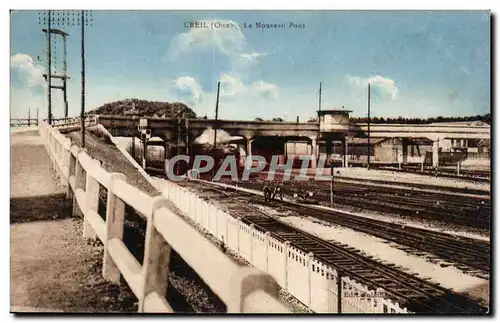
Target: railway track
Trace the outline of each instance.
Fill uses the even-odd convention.
[[[442,259],[452,261],[461,265],[459,268],[469,271],[473,271],[477,270],[482,271],[481,278],[487,278],[490,268],[490,247],[489,243],[469,238],[455,236],[448,234],[391,223],[368,218],[362,218],[339,212],[327,210],[322,210],[306,206],[284,202],[274,203],[276,206],[303,214],[307,214],[308,216],[334,224],[350,228],[354,230],[369,234],[422,252],[434,254]]]
[[[285,209],[307,215],[314,218],[362,232],[405,246],[411,247],[411,249],[434,254],[444,260],[452,261],[460,265],[457,267],[470,273],[486,279],[490,269],[490,243],[465,237],[461,237],[439,232],[404,226],[406,225],[390,223],[374,219],[357,217],[344,213],[332,210],[323,210],[309,206],[283,201],[273,201],[268,204],[281,209]]]
[[[490,176],[490,172],[483,171],[461,170],[459,175],[456,174],[456,170],[448,169],[439,169],[437,172],[430,169],[425,169],[421,172],[420,168],[410,167],[404,167],[402,170],[396,167],[381,166],[376,168],[376,169],[407,173],[419,174],[423,175],[434,176],[438,178],[449,178],[466,180],[478,182],[491,182]]]
[[[429,190],[451,194],[455,194],[455,193],[468,195],[473,194],[479,196],[483,196],[486,198],[490,196],[490,192],[488,191],[466,187],[457,187],[433,185],[420,183],[411,183],[411,190]],[[399,189],[393,186],[403,186],[400,190],[408,191],[410,189],[405,189],[404,187],[407,183],[395,181],[376,179],[358,178],[354,177],[340,176],[335,178],[335,182],[338,183],[361,186],[369,188],[377,187],[381,187],[384,185],[388,185],[392,188]],[[269,175],[266,173],[260,173],[257,177],[263,180]],[[282,177],[282,173],[277,172],[274,179],[278,180]]]
[[[341,274],[347,275],[374,289],[381,288],[385,290],[390,298],[395,300],[412,312],[419,313],[487,313],[487,308],[477,302],[463,295],[448,290],[438,285],[399,270],[397,266],[389,264],[383,264],[372,259],[368,256],[363,256],[360,251],[342,244],[328,242],[313,235],[277,220],[249,205],[249,198],[255,199],[255,194],[246,193],[230,189],[224,189],[207,183],[195,182],[184,182],[180,185],[189,186],[210,194],[212,198],[219,198],[219,201],[231,207],[231,212],[239,215],[244,222],[251,224],[263,231],[268,232],[281,241],[288,241],[296,247],[306,252],[312,252],[316,258],[335,268]]]
[[[396,214],[402,217],[427,219],[481,229],[490,229],[490,215],[491,211],[489,201],[484,199],[461,197],[454,199],[449,196],[436,193],[424,193],[417,191],[380,187],[376,191],[372,188],[342,183],[334,183],[334,203],[384,213]],[[318,182],[313,185],[305,186],[291,182],[284,185],[285,193],[291,196],[301,188],[305,188],[314,192],[314,197],[309,200],[313,203],[330,204],[330,182]],[[257,180],[240,183],[242,187],[261,190],[264,181]]]

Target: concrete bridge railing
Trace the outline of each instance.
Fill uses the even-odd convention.
[[[173,248],[186,261],[227,306],[228,313],[290,313],[289,309],[278,300],[279,285],[271,276],[255,268],[241,267],[236,263],[193,227],[180,217],[172,203],[162,195],[153,198],[126,182],[126,175],[117,173],[109,173],[100,166],[99,161],[91,158],[83,149],[71,144],[70,140],[61,134],[57,129],[43,123],[38,126],[53,167],[58,172],[61,183],[67,185],[68,197],[73,199],[73,216],[83,216],[83,238],[100,239],[104,245],[103,275],[106,280],[116,283],[123,277],[139,301],[138,312],[155,312],[168,313],[173,311],[164,296],[167,286],[170,255]],[[125,208],[128,204],[147,219],[147,225],[144,252],[144,260],[141,265],[123,242]],[[100,186],[107,188],[106,211],[105,220],[98,214],[99,194]]]

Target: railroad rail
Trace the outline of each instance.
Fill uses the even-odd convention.
[[[273,203],[282,208],[308,215],[308,216],[334,224],[346,227],[378,237],[419,251],[431,253],[445,260],[449,260],[460,264],[463,269],[484,271],[478,274],[484,279],[490,268],[490,244],[486,242],[466,237],[460,237],[444,233],[406,226],[401,224],[390,223],[374,219],[357,217],[341,212],[330,210],[322,210],[308,206],[282,201]]]
[[[466,187],[456,187],[433,185],[421,183],[411,183],[411,189],[405,188],[407,185],[407,183],[403,182],[383,180],[378,179],[360,178],[344,176],[334,178],[336,182],[354,184],[369,187],[381,186],[379,187],[387,186],[392,188],[395,186],[401,186],[400,191],[406,191],[427,190],[437,191],[455,194],[464,194],[469,195],[471,194],[479,196],[484,196],[485,198],[489,198],[491,192],[484,190]],[[265,177],[267,177],[267,174],[261,174]]]
[[[404,216],[410,218],[417,218],[428,219],[481,229],[488,229],[490,225],[490,204],[487,199],[463,197],[456,199],[450,198],[450,196],[437,193],[428,193],[394,188],[380,187],[376,190],[370,187],[347,183],[340,183],[334,182],[334,204],[347,205],[351,207]],[[309,200],[313,203],[330,204],[330,182],[319,181],[314,184],[308,185],[307,189],[315,192],[314,197]],[[261,190],[263,180],[254,180],[238,183],[242,187]],[[301,186],[292,182],[288,183],[284,182],[285,194],[292,195],[297,192]]]
[[[220,202],[233,207],[230,211],[236,212],[244,222],[252,224],[264,232],[268,232],[277,239],[281,241],[288,241],[297,248],[306,252],[312,252],[315,257],[336,269],[340,273],[353,278],[375,289],[380,288],[386,290],[389,297],[399,302],[413,312],[418,313],[487,313],[487,308],[475,301],[465,296],[451,291],[410,274],[400,271],[395,265],[383,264],[366,256],[361,255],[359,250],[339,243],[328,242],[313,235],[277,220],[269,215],[250,206],[248,202],[249,195],[255,198],[255,194],[246,193],[232,189],[226,189],[203,182],[191,182],[187,181],[178,183],[184,186],[188,186],[212,194],[211,198],[218,197]]]
[[[380,166],[375,168],[378,169],[406,173],[420,174],[423,175],[434,176],[438,178],[448,178],[466,180],[478,182],[491,182],[490,176],[490,172],[488,171],[473,170],[461,169],[458,176],[456,170],[448,169],[441,168],[436,170],[428,169],[421,170],[420,167],[416,167],[406,166],[401,169],[394,167],[384,166]]]

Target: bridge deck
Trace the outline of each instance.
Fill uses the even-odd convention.
[[[71,213],[70,204],[65,198],[65,190],[56,181],[50,168],[49,158],[44,148],[42,139],[36,129],[28,131],[12,131],[11,136],[10,256],[11,273],[10,278],[11,312],[109,311],[117,310],[126,311],[122,308],[117,308],[116,297],[106,297],[112,293],[116,295],[120,293],[118,288],[104,282],[100,273],[100,266],[95,266],[102,248],[87,245],[81,237],[81,222],[70,218]]]

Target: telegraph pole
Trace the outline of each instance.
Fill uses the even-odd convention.
[[[60,29],[50,28],[47,29],[42,29],[42,31],[47,33],[51,35],[57,36],[58,35],[62,37],[64,50],[63,55],[63,75],[52,74],[52,72],[42,75],[46,80],[50,80],[49,84],[50,102],[50,108],[52,103],[51,96],[51,89],[63,90],[64,115],[66,119],[68,116],[67,88],[67,79],[70,79],[67,75],[67,64],[66,41],[66,37],[70,35]],[[60,79],[64,82],[62,86],[56,85],[52,85],[52,79]],[[50,53],[52,50],[52,45],[53,44],[49,43],[49,47]],[[50,114],[52,114],[51,107],[50,109]],[[52,63],[51,66],[52,69]]]
[[[187,137],[185,139],[186,143],[186,147],[185,149],[186,155],[189,155],[189,120],[186,112],[184,112],[185,124],[185,128],[186,132],[185,136]]]
[[[217,136],[218,120],[218,108],[219,102],[220,84],[220,80],[218,83],[217,89],[217,93],[215,111],[214,131],[214,138],[212,151],[214,155],[213,157],[215,158],[215,163],[218,164],[219,160],[218,161],[218,156],[216,153]],[[216,167],[213,168],[212,177],[213,175],[212,180],[216,173]]]
[[[48,14],[47,29],[42,29],[42,31],[47,33],[47,40],[48,44],[47,53],[48,64],[47,73],[43,75],[48,84],[48,119],[49,123],[52,123],[54,114],[52,110],[52,89],[63,90],[64,117],[68,118],[68,107],[67,92],[68,78],[69,80],[67,69],[67,37],[70,35],[61,29],[53,28],[55,26],[71,26],[78,25],[78,14],[81,13],[82,35],[82,57],[84,56],[83,41],[84,25],[92,22],[92,19],[88,20],[88,14],[83,10],[76,10],[72,13],[55,10],[48,10],[47,13]],[[52,69],[53,65],[58,63],[56,62],[52,63],[52,55],[57,52],[57,47],[52,48],[52,39],[57,40],[60,35],[63,41],[63,74],[53,74]],[[58,79],[62,80],[62,85],[53,85],[52,79]],[[82,60],[82,72],[84,68],[84,63]],[[39,22],[41,22],[41,18],[39,15]],[[69,23],[71,19],[73,23]],[[85,75],[83,71],[81,75]],[[54,53],[51,52],[54,48]],[[84,17],[86,13],[87,18]],[[43,20],[45,24],[45,18]]]
[[[51,10],[48,10],[48,30],[47,34],[48,44],[48,69],[47,73],[48,77],[48,122],[50,126],[52,124],[52,120],[51,91],[52,87],[51,82],[52,77],[51,76],[51,31],[50,33],[51,27]]]
[[[81,10],[81,57],[82,61],[81,80],[81,109],[80,113],[81,131],[81,142],[82,148],[85,148],[85,48],[84,43],[85,39],[84,34],[85,27],[84,10]]]
[[[215,112],[214,132],[214,134],[213,149],[217,148],[216,147],[217,135],[218,117],[218,112],[219,98],[220,86],[220,82],[218,82],[217,93],[216,103]]]
[[[334,168],[333,159],[330,166],[331,174],[330,191],[330,205],[333,209],[334,195]]]
[[[369,171],[370,167],[370,159],[371,151],[370,132],[370,122],[371,124],[370,118],[371,120],[370,113],[371,95],[370,81],[368,84],[368,136],[367,140],[368,146],[367,165],[367,168]]]
[[[68,80],[67,73],[67,55],[66,36],[68,35],[63,35],[63,90],[64,110],[64,117],[68,119],[68,110],[67,91],[67,78]]]
[[[319,93],[319,100],[318,105],[319,103],[317,116],[318,120],[318,128],[317,143],[316,147],[313,147],[313,154],[314,158],[319,158],[320,154],[320,149],[321,129],[321,125],[320,118],[322,94],[322,82],[320,82]],[[326,145],[326,140],[325,143]]]
[[[181,116],[182,115],[178,114],[177,119],[177,156],[181,155],[180,154],[180,148],[181,136],[180,131],[181,133]],[[180,163],[177,163],[177,174],[175,175],[179,176],[180,172]]]
[[[322,101],[321,103],[322,97],[322,82],[320,82],[319,93],[319,109],[317,110],[321,111],[321,105]],[[319,119],[319,113],[318,115],[318,121]]]

